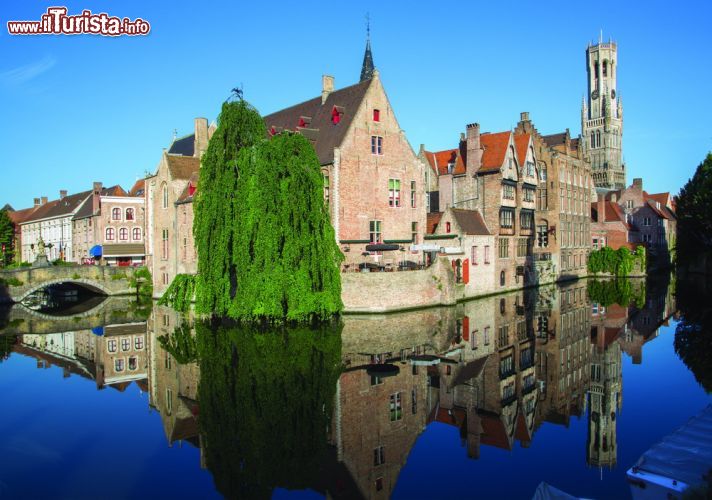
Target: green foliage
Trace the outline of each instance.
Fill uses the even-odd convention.
[[[322,324],[316,329],[304,327],[279,327],[267,332],[253,326],[226,327],[198,323],[196,327],[197,350],[201,377],[199,385],[200,416],[199,421],[207,466],[212,473],[216,487],[227,498],[270,498],[273,488],[303,489],[317,483],[328,449],[328,437],[337,381],[341,370],[341,324]]]
[[[153,293],[152,278],[151,273],[147,267],[141,266],[136,269],[129,281],[129,286],[133,288],[137,288],[137,294],[151,297]]]
[[[55,266],[72,267],[77,265],[77,264],[65,261],[65,260],[59,258],[55,260],[50,263]]]
[[[230,305],[229,316],[243,320],[278,322],[285,321],[308,322],[314,320],[325,320],[339,313],[343,307],[341,300],[340,264],[343,257],[336,243],[334,232],[323,199],[322,177],[318,160],[311,144],[301,134],[281,133],[250,151],[245,151],[240,160],[241,174],[238,184],[239,196],[236,201],[237,223],[240,229],[232,249],[237,271],[237,300]]]
[[[342,310],[339,267],[343,258],[336,243],[328,212],[323,202],[323,181],[318,160],[311,144],[300,134],[282,133],[268,140],[262,119],[250,105],[241,100],[224,104],[217,129],[202,160],[200,186],[196,197],[194,232],[199,259],[196,292],[196,311],[256,323],[306,322],[328,319]]]
[[[78,273],[74,273],[72,276],[72,279],[80,279],[80,275]]]
[[[177,311],[184,312],[189,309],[195,293],[197,279],[196,275],[178,274],[174,279],[159,301],[157,305],[168,305]]]
[[[119,273],[115,274],[112,274],[111,276],[111,280],[114,281],[123,280],[127,280],[128,278],[128,276],[124,273]]]
[[[644,246],[638,246],[633,253],[626,247],[622,247],[616,250],[606,246],[598,250],[591,251],[588,258],[588,270],[593,274],[605,273],[613,275],[617,277],[624,277],[629,276],[636,266],[644,272],[646,259],[645,250]]]
[[[0,212],[0,249],[4,243],[5,251],[0,253],[0,268],[10,264],[14,255],[14,232],[15,230],[14,225],[10,218],[6,209],[2,209]]]
[[[31,263],[27,262],[12,262],[5,266],[6,271],[7,270],[14,269],[31,267],[32,265]]]
[[[676,254],[678,262],[683,265],[693,264],[699,257],[712,255],[712,205],[712,153],[708,153],[704,161],[698,166],[694,175],[681,190],[676,201],[677,228],[678,236],[676,244]]]
[[[179,364],[187,364],[197,362],[198,356],[196,339],[191,334],[191,328],[186,324],[175,330],[172,334],[159,336],[158,340],[164,350],[170,353]]]
[[[195,216],[193,228],[198,259],[198,276],[196,286],[197,310],[226,317],[235,296],[237,272],[232,252],[235,240],[240,231],[235,210],[237,196],[238,170],[237,158],[241,149],[249,147],[265,139],[266,131],[264,123],[258,112],[244,100],[224,103],[218,120],[218,125],[201,160],[200,187],[195,196],[194,207]]]
[[[693,373],[698,383],[704,388],[707,393],[712,393],[712,309],[710,305],[712,301],[712,294],[709,288],[708,280],[704,278],[701,282],[679,281],[676,288],[676,297],[681,317],[676,329],[674,341],[674,348],[676,353],[685,364]]]
[[[0,285],[13,286],[21,286],[25,283],[24,282],[14,277],[10,277],[12,278],[0,278]]]
[[[645,285],[641,280],[634,285],[633,281],[626,279],[612,279],[610,280],[588,280],[587,285],[588,296],[591,301],[607,307],[613,304],[617,304],[626,307],[634,303],[638,309],[642,309],[645,304],[646,290]]]
[[[13,335],[0,335],[0,362],[8,359],[12,351],[12,347],[17,343],[17,336]]]

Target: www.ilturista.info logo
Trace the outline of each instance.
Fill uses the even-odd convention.
[[[75,15],[67,15],[68,8],[64,7],[49,7],[41,17],[39,21],[7,21],[9,35],[71,35],[86,34],[106,36],[119,36],[126,35],[130,36],[147,35],[150,31],[150,23],[140,18],[133,20],[111,16],[105,13],[94,14],[89,10],[83,10],[81,14]]]

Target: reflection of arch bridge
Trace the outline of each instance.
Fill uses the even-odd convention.
[[[30,294],[47,286],[60,283],[73,283],[105,295],[119,295],[135,293],[135,289],[131,289],[129,284],[136,269],[131,267],[77,266],[55,266],[36,268],[23,268],[4,271],[0,271],[0,301],[20,302]]]
[[[18,335],[31,334],[44,334],[73,331],[87,330],[99,326],[114,324],[132,323],[145,320],[150,310],[150,302],[145,309],[141,309],[133,297],[108,297],[88,310],[65,316],[52,315],[30,309],[21,304],[16,304],[10,309],[5,328],[0,327],[0,337],[4,334]]]

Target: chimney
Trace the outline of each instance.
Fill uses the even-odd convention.
[[[47,203],[48,202],[48,198],[46,196],[42,196],[44,197],[41,197],[41,205],[43,205]]]
[[[34,207],[39,207],[41,205],[41,201],[40,198],[34,198]]]
[[[334,77],[329,75],[322,75],[322,104],[324,104],[327,99],[329,95],[334,89]]]
[[[60,190],[59,193],[59,198],[60,200],[64,199],[67,195],[67,190]]]
[[[530,120],[529,116],[529,112],[521,112],[520,115],[520,121],[523,122],[529,122]]]
[[[605,195],[603,194],[598,194],[598,198],[597,202],[598,206],[598,223],[605,222],[606,218],[606,204]]]
[[[209,139],[208,130],[208,119],[199,117],[194,119],[194,157],[201,157],[202,153],[207,149]]]
[[[474,175],[479,169],[481,165],[482,151],[480,143],[480,127],[478,123],[467,124],[466,131],[466,148],[467,152],[466,165],[466,170],[468,175]]]
[[[641,190],[643,189],[643,182],[642,178],[634,178],[633,181],[633,187],[638,188]]]
[[[102,182],[93,182],[92,203],[92,214],[96,215],[100,213],[101,204],[101,200]]]

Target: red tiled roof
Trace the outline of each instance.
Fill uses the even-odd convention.
[[[442,218],[443,212],[436,212],[432,213],[428,213],[426,219],[426,234],[434,234],[438,224]]]
[[[128,193],[129,196],[134,197],[139,196],[143,196],[145,188],[145,179],[138,179]]]
[[[503,165],[507,149],[510,141],[511,131],[496,133],[485,133],[480,136],[481,145],[483,149],[482,161],[480,171],[490,171],[499,170]]]
[[[8,216],[13,223],[17,224],[21,223],[30,218],[36,207],[27,208],[15,211],[7,211]]]
[[[518,161],[521,166],[526,160],[527,150],[530,142],[531,136],[530,134],[518,134],[514,136],[515,148],[517,155]]]
[[[458,155],[459,149],[457,148],[434,152],[425,152],[429,162],[438,175],[445,175],[451,173],[455,175],[463,175],[466,171],[466,167],[461,155],[459,153]],[[454,163],[454,168],[452,172],[449,172],[448,166],[452,163]]]
[[[495,447],[507,450],[511,450],[511,444],[505,427],[500,415],[480,414],[483,431],[483,435],[481,437],[481,442],[486,445]]]
[[[517,420],[515,432],[515,438],[521,442],[531,441],[531,436],[529,432],[524,414],[520,412],[518,415]]]

